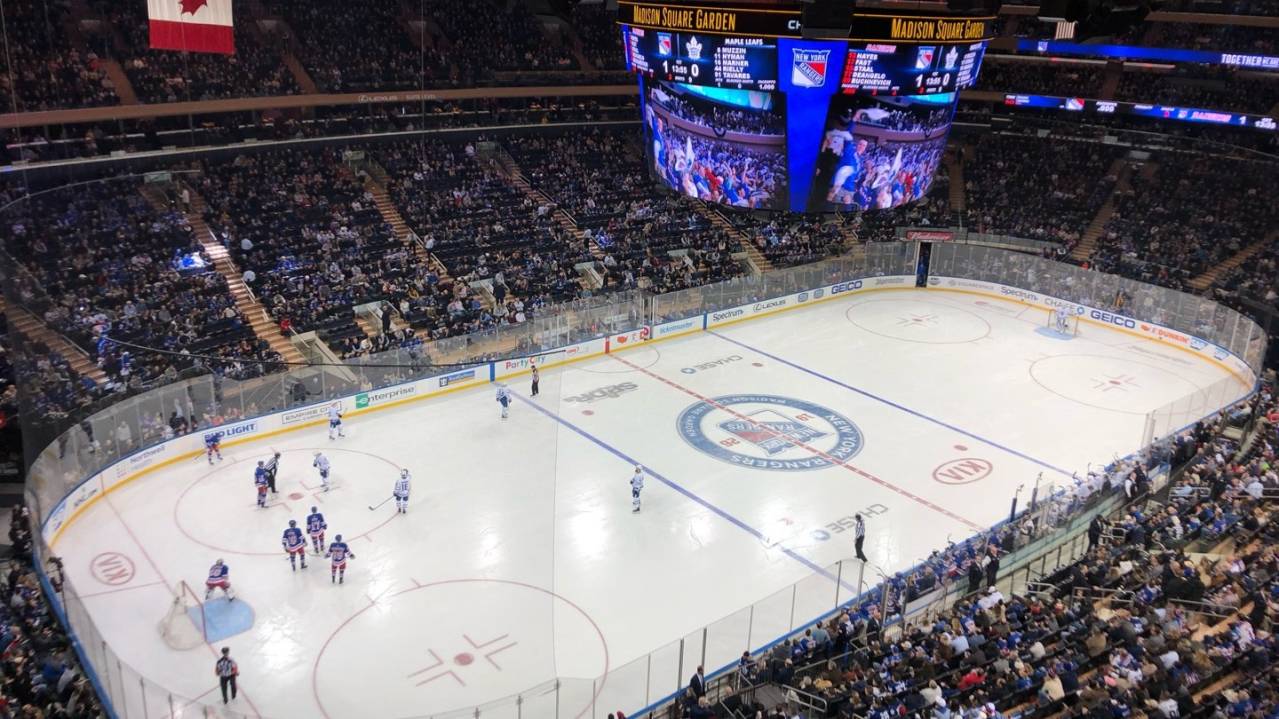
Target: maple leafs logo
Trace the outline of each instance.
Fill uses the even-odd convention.
[[[181,14],[190,14],[194,15],[199,9],[208,5],[208,0],[179,0],[181,7]]]

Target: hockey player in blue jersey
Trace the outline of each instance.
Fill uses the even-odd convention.
[[[343,583],[345,570],[348,558],[354,559],[355,555],[343,541],[341,535],[336,535],[335,540],[329,547],[325,555],[331,559],[331,582]]]
[[[221,589],[228,600],[232,602],[235,598],[229,582],[229,567],[224,563],[222,559],[218,559],[210,569],[206,581],[206,588],[205,601],[207,602],[211,597],[214,589]]]
[[[257,492],[257,506],[261,508],[267,508],[267,499],[268,483],[265,474],[257,474],[254,481]]]
[[[321,554],[323,550],[327,525],[323,516],[314,505],[306,519],[307,532],[311,539],[316,555]]]
[[[330,489],[329,473],[331,468],[330,461],[321,452],[315,452],[313,456],[313,466],[318,470],[323,491],[327,493]]]
[[[215,453],[219,462],[223,459],[220,450],[220,444],[222,436],[222,432],[210,432],[204,436],[208,464],[213,465]]]
[[[509,409],[511,402],[511,397],[509,389],[504,386],[499,386],[496,395],[496,400],[501,406],[501,418],[506,419],[509,414]]]
[[[282,545],[290,561],[293,571],[297,570],[297,560],[301,559],[301,566],[304,570],[308,566],[305,557],[306,542],[301,529],[297,527],[297,520],[289,520],[288,527],[284,530],[282,538]]]

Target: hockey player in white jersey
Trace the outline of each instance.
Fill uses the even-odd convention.
[[[509,408],[512,400],[510,392],[508,388],[504,386],[499,386],[496,395],[496,400],[501,406],[501,418],[506,419],[509,415]]]
[[[633,513],[639,513],[641,510],[641,494],[644,484],[644,476],[642,468],[637,465],[634,473],[630,481],[632,496]]]
[[[329,439],[334,440],[341,437],[345,437],[342,427],[342,412],[339,405],[335,403],[328,408],[329,430]]]
[[[407,513],[407,509],[410,489],[410,474],[408,469],[401,469],[400,475],[395,483],[393,493],[398,513]]]
[[[329,477],[330,469],[330,462],[321,452],[314,452],[313,466],[318,470],[322,487],[322,491],[327,492],[330,490],[330,481]]]

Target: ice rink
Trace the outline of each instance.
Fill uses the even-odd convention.
[[[347,437],[331,443],[320,426],[227,448],[216,466],[198,458],[119,487],[69,525],[54,547],[107,641],[131,667],[181,696],[215,703],[214,647],[230,646],[241,668],[242,692],[233,709],[250,717],[423,717],[500,699],[554,678],[596,678],[808,577],[836,592],[835,580],[814,573],[853,554],[852,537],[839,523],[859,511],[867,516],[868,584],[1005,517],[1017,486],[1068,482],[1071,473],[1138,449],[1145,413],[1229,376],[1224,367],[1149,340],[1086,323],[1072,339],[1047,332],[1045,312],[1015,303],[937,289],[871,293],[632,349],[543,373],[540,396],[531,399],[527,376],[512,382],[517,402],[502,421],[490,385],[371,414],[350,421]],[[201,591],[208,566],[219,557],[230,566],[233,586],[254,616],[238,633],[184,653],[166,647],[156,629],[180,580]],[[279,543],[288,519],[301,521],[314,504],[355,551],[343,586],[332,585],[324,558],[311,555],[306,571],[291,572]],[[282,453],[278,500],[269,510],[254,507],[253,466],[271,447]],[[644,705],[612,705],[636,695],[626,676],[595,686],[597,716]],[[413,471],[410,512],[399,516],[385,500],[401,467]],[[321,493],[310,459],[316,449],[329,454],[336,488]],[[640,514],[632,513],[629,479],[637,462],[649,472]],[[754,647],[785,633],[789,619],[757,618]],[[588,716],[592,691],[563,696]],[[178,702],[177,716],[198,716],[202,707]],[[730,660],[746,646],[715,648]],[[684,660],[684,680],[697,662]]]

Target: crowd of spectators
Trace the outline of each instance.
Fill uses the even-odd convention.
[[[0,54],[0,112],[38,111],[68,107],[82,107],[114,104],[118,102],[113,83],[102,69],[99,57],[90,50],[74,48],[65,36],[62,26],[68,15],[66,5],[42,0],[6,0],[4,7],[5,52]]]
[[[988,55],[981,66],[975,89],[998,92],[1096,98],[1100,95],[1105,69],[1105,64],[1095,64],[998,60],[995,56]]]
[[[827,219],[799,213],[783,212],[771,213],[765,217],[758,217],[752,214],[733,212],[726,213],[726,217],[738,231],[744,233],[773,267],[780,268],[815,262],[841,254],[845,251],[852,235],[852,221],[849,216]]]
[[[197,192],[206,202],[205,219],[220,241],[227,246],[249,287],[286,333],[316,331],[325,339],[339,340],[360,334],[352,307],[384,297],[383,278],[411,272],[410,254],[383,219],[361,177],[343,162],[344,148],[317,148],[245,154],[230,161],[205,161]]]
[[[239,377],[261,375],[269,366],[217,362],[202,356],[278,359],[259,344],[239,313],[223,278],[215,271],[181,212],[156,208],[128,181],[103,181],[33,197],[6,222],[7,247],[29,282],[19,282],[22,300],[53,329],[64,334],[92,356],[108,377],[106,392],[135,389],[160,378],[172,380],[182,371],[197,366]],[[57,407],[86,399],[79,390],[55,392]],[[64,376],[67,370],[51,360],[47,371]],[[137,352],[130,344],[159,349],[164,352]]]
[[[622,45],[620,28],[616,23],[616,14],[605,10],[605,3],[578,4],[571,10],[570,21],[581,43],[581,50],[588,61],[598,70],[624,70],[626,66],[625,50]]]
[[[768,111],[749,111],[725,106],[721,104],[670,93],[655,91],[653,96],[665,108],[677,117],[719,132],[727,131],[755,135],[782,135],[785,128],[785,118],[781,113]]]
[[[1273,55],[1277,47],[1273,28],[1238,25],[1225,25],[1184,22],[1152,22],[1148,21],[1138,26],[1119,41],[1123,44],[1146,44],[1158,47],[1168,47],[1231,53]]]
[[[692,201],[667,193],[653,193],[646,161],[633,128],[612,131],[596,130],[584,135],[511,138],[504,144],[527,174],[530,183],[568,213],[587,238],[586,256],[578,261],[595,259],[596,269],[604,279],[604,289],[648,288],[655,292],[672,291],[736,276],[742,270],[730,255],[739,250],[734,239],[711,222]]]
[[[1279,690],[1272,670],[1279,653],[1274,631],[1279,614],[1279,525],[1266,497],[1279,491],[1273,431],[1279,412],[1267,388],[1260,396],[1178,436],[1163,457],[1115,465],[1079,481],[1069,493],[1070,512],[1089,508],[1104,496],[1123,492],[1124,507],[1091,520],[1084,556],[1043,577],[1037,585],[1006,594],[999,576],[1000,560],[1038,535],[1029,516],[934,555],[913,571],[891,578],[887,588],[755,656],[744,653],[734,676],[711,695],[703,678],[696,678],[682,698],[682,717],[788,717],[804,705],[822,708],[825,716],[883,718],[907,716],[950,719],[1150,717],[1154,719],[1197,717],[1262,719],[1279,711]],[[903,610],[955,585],[964,586],[964,597],[943,611],[902,619]],[[1166,496],[1150,494],[1150,470],[1165,458],[1188,470]],[[1247,453],[1223,436],[1230,417],[1257,422],[1259,441]],[[780,683],[787,694],[774,709],[758,703],[752,686],[768,681]]]
[[[146,6],[141,3],[125,3],[99,0],[93,4],[96,12],[121,34],[127,45],[115,49],[115,55],[126,73],[140,102],[157,103],[222,99],[241,97],[296,94],[299,88],[283,62],[278,48],[263,45],[249,29],[251,21],[248,7],[236,2],[234,11],[242,14],[235,26],[235,55],[150,50]]]
[[[1188,107],[1261,113],[1269,113],[1279,101],[1279,79],[1235,70],[1230,68],[1180,65],[1174,71],[1163,73],[1131,70],[1123,73],[1116,92],[1116,99],[1137,102],[1163,104]]]
[[[455,0],[427,0],[425,7],[427,13],[445,35],[447,57],[461,72],[465,72],[476,82],[486,80],[491,71],[542,71],[579,69],[578,63],[569,49],[556,38],[551,37],[523,3],[494,3],[487,0],[475,0],[460,7]]]
[[[18,505],[11,510],[9,536],[11,553],[2,567],[5,575],[4,600],[0,605],[0,642],[4,649],[0,659],[0,713],[7,717],[54,719],[99,719],[105,715],[90,683],[79,667],[70,641],[52,612],[33,567],[31,516],[25,507]],[[60,560],[49,561],[46,571],[55,592],[60,591],[62,568]]]
[[[1154,165],[1134,173],[1131,190],[1117,199],[1115,212],[1103,230],[1090,259],[1095,269],[1178,289],[1187,288],[1188,281],[1267,233],[1279,218],[1279,208],[1263,200],[1265,183],[1279,180],[1279,169],[1270,163],[1184,153],[1168,152],[1156,156]]]
[[[280,13],[293,33],[292,38],[282,38],[281,42],[294,48],[312,79],[323,92],[348,92],[370,90],[406,90],[448,86],[452,81],[450,65],[458,60],[453,52],[447,56],[422,37],[422,46],[416,46],[398,3],[356,2],[337,4],[321,4],[304,0],[271,0],[268,7]]]
[[[966,225],[979,231],[1057,242],[1071,249],[1080,239],[1083,231],[1109,196],[1117,178],[1109,175],[1113,162],[1123,154],[1124,148],[1081,140],[1072,136],[1000,133],[983,135],[971,148],[962,148],[966,201]]]
[[[415,141],[377,148],[377,158],[390,176],[387,188],[400,213],[456,281],[449,288],[432,284],[396,301],[416,327],[422,323],[432,339],[525,322],[545,305],[576,298],[584,292],[573,265],[590,255],[583,243],[574,241],[554,220],[549,202],[536,203],[511,183],[491,158],[480,159],[474,145]],[[490,303],[471,289],[472,282],[489,287]]]

